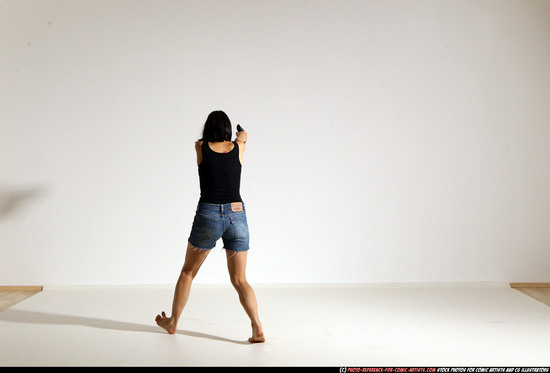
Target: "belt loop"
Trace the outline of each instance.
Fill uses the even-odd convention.
[[[222,204],[220,204],[220,211],[223,216],[224,213],[224,205]]]

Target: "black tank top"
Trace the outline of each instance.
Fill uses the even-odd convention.
[[[217,153],[210,148],[207,141],[203,141],[202,148],[202,152],[203,158],[198,167],[201,195],[199,202],[221,204],[233,202],[242,202],[240,194],[241,164],[239,158],[239,148],[236,141],[233,142],[234,146],[232,150],[226,153]]]

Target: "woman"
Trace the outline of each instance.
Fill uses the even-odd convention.
[[[227,115],[222,111],[214,111],[208,117],[205,123],[202,137],[195,145],[199,173],[201,194],[188,242],[186,256],[182,271],[176,285],[171,316],[167,317],[164,311],[156,317],[157,324],[171,334],[175,333],[180,316],[188,299],[192,282],[209,252],[215,246],[217,241],[222,238],[226,251],[227,263],[231,282],[238,293],[240,301],[251,321],[252,335],[248,342],[255,343],[266,341],[258,315],[256,298],[253,290],[246,280],[245,272],[249,242],[249,238],[245,207],[240,195],[240,181],[243,156],[248,134],[244,131],[237,132],[236,141],[231,142],[232,130],[231,123]]]

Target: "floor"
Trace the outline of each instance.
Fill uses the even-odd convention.
[[[40,287],[40,290],[16,290],[12,289],[8,290],[3,290],[3,287],[0,287],[0,312],[5,310],[26,299],[42,291],[42,287]]]
[[[525,294],[544,303],[549,306],[550,306],[550,287],[546,288],[540,287],[534,287],[536,288],[528,287],[522,288],[520,287],[515,289]]]
[[[173,286],[48,287],[25,300],[0,310],[0,366],[367,366],[550,366],[550,306],[508,286],[496,285],[483,286],[429,285],[422,286],[312,285],[254,285],[267,338],[264,344],[248,344],[250,326],[234,290],[228,286],[195,284],[176,335],[169,335],[155,325],[154,318],[157,313],[170,308]]]

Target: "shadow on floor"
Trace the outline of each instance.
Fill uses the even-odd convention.
[[[57,314],[43,312],[9,309],[4,311],[0,312],[0,321],[5,321],[19,323],[50,325],[74,325],[111,330],[150,333],[159,333],[168,334],[158,326],[148,325],[112,320],[89,317]],[[184,330],[178,330],[176,334],[208,339],[238,344],[250,345],[249,341],[241,341],[199,332]]]

